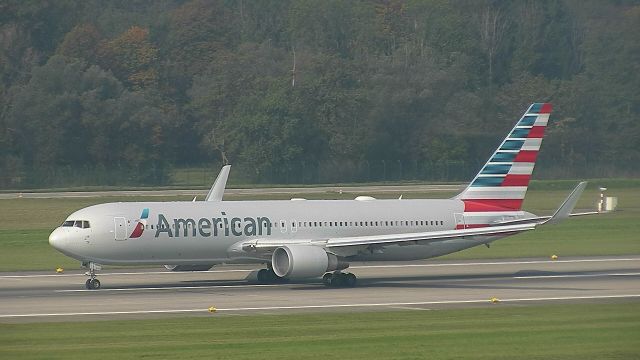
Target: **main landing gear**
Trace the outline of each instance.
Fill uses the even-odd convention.
[[[270,264],[267,269],[262,269],[258,271],[257,276],[257,280],[259,284],[278,284],[287,283],[288,279],[277,276],[273,270]]]
[[[326,273],[322,278],[324,286],[338,288],[343,287],[347,287],[351,288],[356,286],[357,278],[354,274],[350,273],[343,273],[339,271],[336,271],[332,273]]]
[[[96,275],[96,271],[101,269],[101,265],[91,262],[87,263],[83,263],[82,266],[89,269],[85,274],[91,278],[86,280],[85,285],[86,289],[91,290],[96,290],[100,289],[101,284]]]

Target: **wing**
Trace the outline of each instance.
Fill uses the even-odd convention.
[[[358,249],[363,247],[376,248],[392,245],[404,245],[423,244],[455,239],[470,239],[482,237],[507,236],[526,231],[535,229],[537,224],[533,223],[498,226],[493,226],[481,228],[439,231],[412,233],[400,233],[381,235],[377,235],[346,237],[342,237],[323,239],[294,240],[262,239],[253,240],[242,244],[242,249],[249,252],[252,251],[260,253],[270,253],[280,246],[291,245],[311,245],[323,247],[329,251],[344,256],[352,255],[357,253]]]

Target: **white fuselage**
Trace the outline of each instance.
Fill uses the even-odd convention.
[[[271,261],[269,256],[251,252],[242,246],[248,242],[291,241],[317,240],[356,236],[427,232],[464,228],[465,220],[476,214],[464,214],[464,202],[457,200],[370,200],[366,201],[348,200],[294,200],[288,201],[157,202],[109,203],[84,208],[70,215],[66,221],[88,221],[89,227],[61,226],[52,233],[49,241],[54,247],[67,255],[82,261],[103,264],[206,264],[233,263],[262,263]],[[388,246],[383,249],[363,249],[348,256],[348,261],[387,260],[408,260],[434,257],[490,242],[504,235],[456,239],[421,245]],[[488,224],[501,220],[529,217],[528,213],[521,211],[485,214],[481,218],[482,224]],[[145,208],[149,218],[140,219]],[[134,237],[136,227],[142,227]]]

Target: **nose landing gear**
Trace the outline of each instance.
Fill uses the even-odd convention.
[[[101,265],[91,262],[87,263],[83,263],[82,266],[90,270],[84,274],[90,277],[90,278],[86,280],[85,284],[85,288],[89,290],[96,290],[100,289],[101,284],[96,275],[96,271],[101,269]]]

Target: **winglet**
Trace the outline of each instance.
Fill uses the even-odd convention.
[[[565,200],[562,204],[550,218],[541,224],[554,224],[559,222],[569,217],[572,211],[585,188],[588,182],[580,182],[576,187]]]
[[[206,196],[205,201],[222,201],[223,196],[226,186],[227,181],[229,174],[231,165],[226,165],[222,167],[222,168],[210,190]]]

